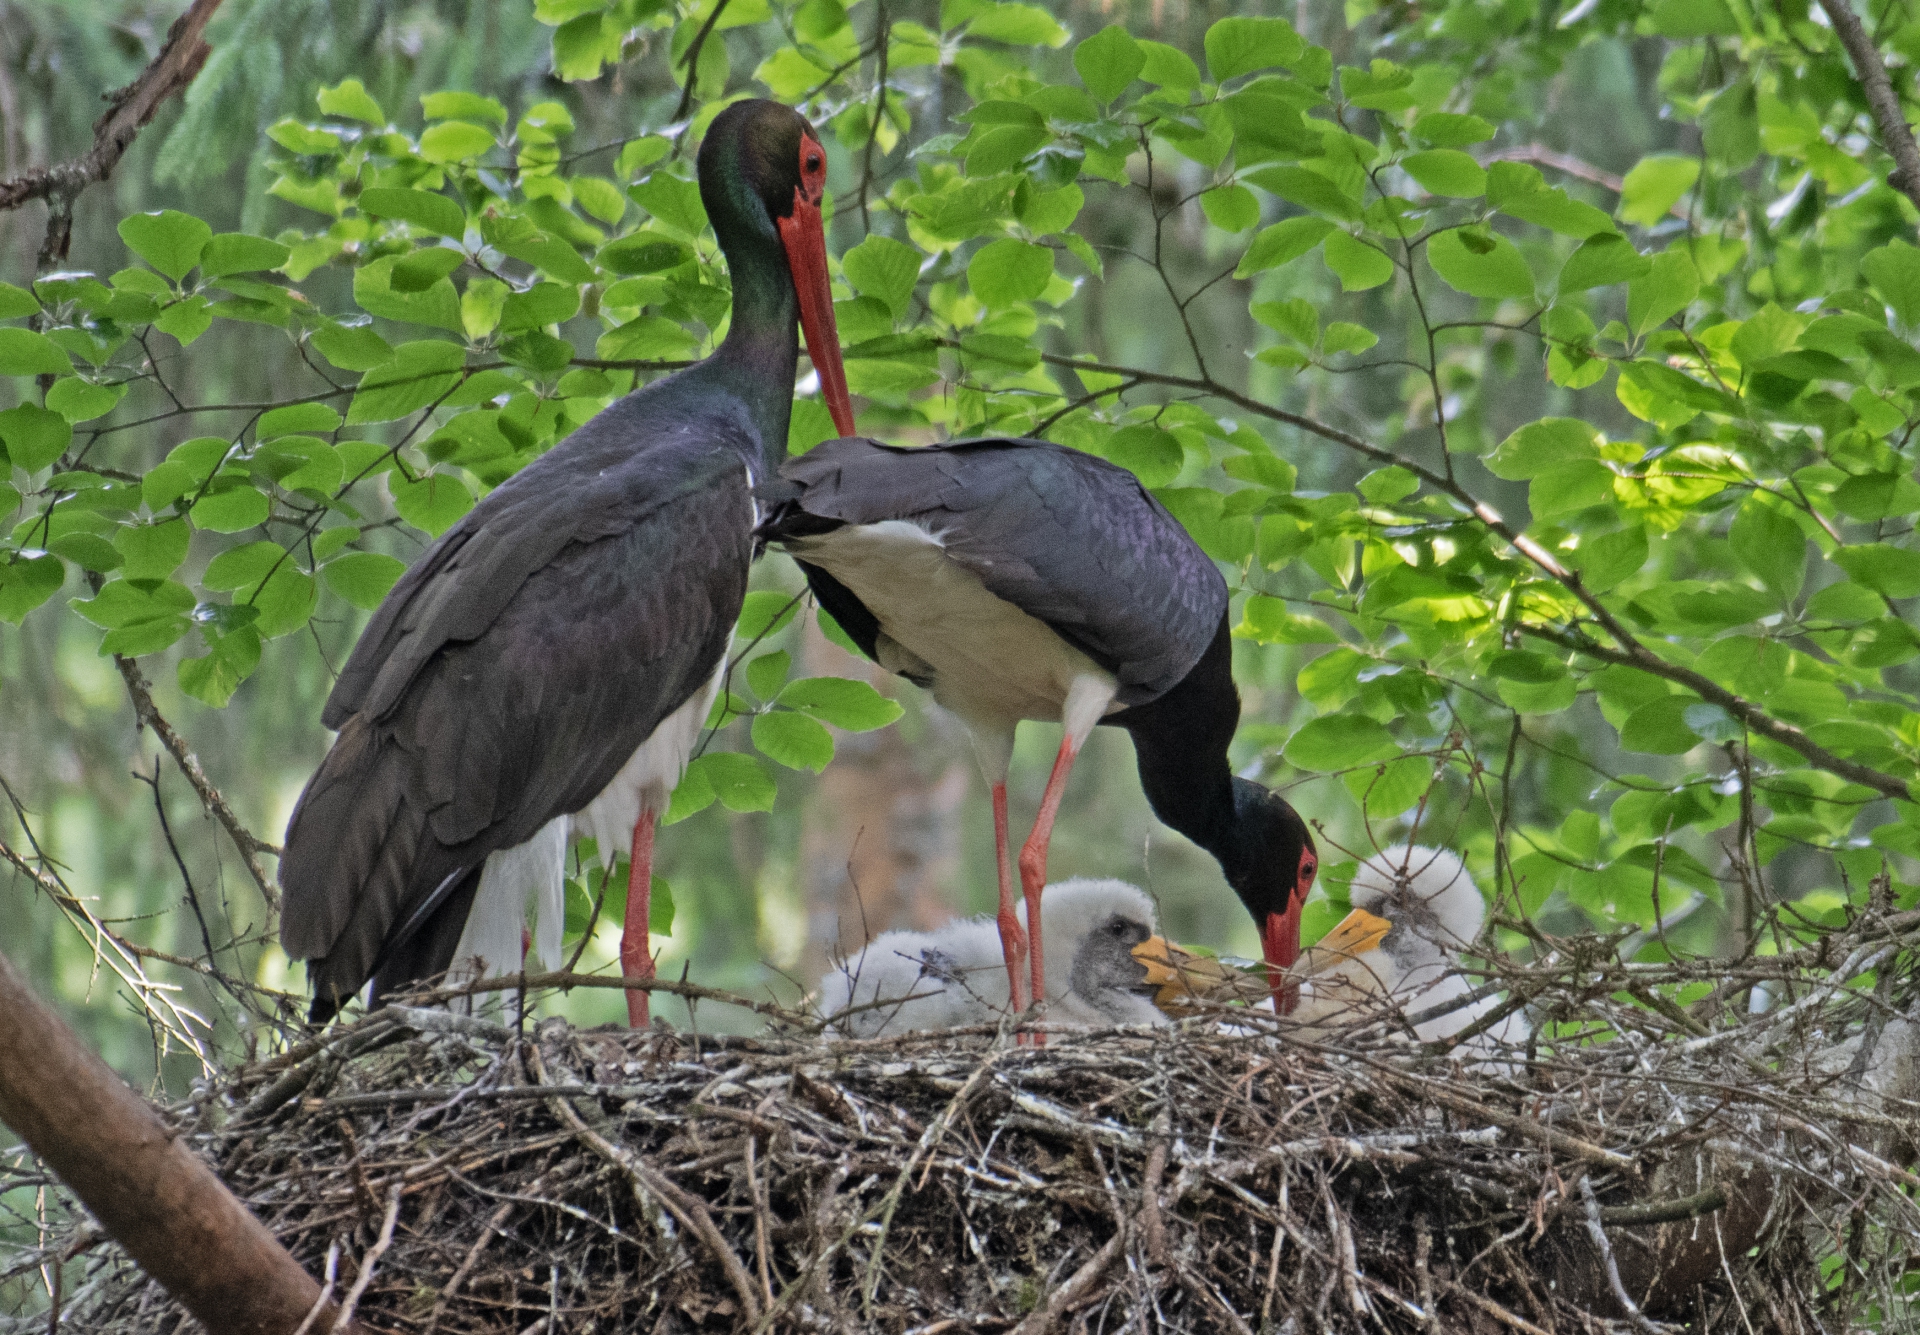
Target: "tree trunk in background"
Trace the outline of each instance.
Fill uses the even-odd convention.
[[[864,734],[838,734],[836,757],[817,782],[804,814],[799,873],[807,909],[808,937],[799,968],[808,984],[820,977],[833,960],[860,949],[872,936],[891,928],[925,928],[958,912],[962,806],[974,768],[965,735],[947,720],[926,718],[929,746],[913,748],[899,725]],[[828,641],[808,616],[801,651],[805,672],[864,678],[891,696],[899,680]]]

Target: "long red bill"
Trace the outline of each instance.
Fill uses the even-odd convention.
[[[819,377],[822,390],[837,430],[845,437],[855,434],[855,423],[841,355],[831,297],[823,223],[819,204],[809,203],[797,188],[792,215],[776,220],[795,286],[807,351]]]
[[[1280,982],[1283,976],[1299,959],[1300,921],[1305,895],[1291,896],[1285,912],[1268,915],[1261,932],[1263,953],[1267,966],[1276,1013],[1283,1015],[1290,1014],[1298,1004],[1298,986]]]

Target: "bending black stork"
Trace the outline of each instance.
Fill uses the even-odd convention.
[[[1212,854],[1259,927],[1278,1007],[1290,1010],[1294,995],[1276,977],[1298,959],[1300,911],[1317,872],[1317,851],[1307,826],[1285,799],[1230,772],[1227,751],[1240,714],[1231,672],[1226,585],[1215,565],[1133,475],[1092,455],[1034,439],[986,439],[904,449],[854,437],[826,442],[781,469],[800,494],[777,509],[764,531],[799,560],[819,601],[874,661],[924,687],[967,725],[992,792],[1000,900],[998,923],[1017,1008],[1046,993],[1040,932],[1029,946],[1013,907],[1005,782],[1017,723],[1024,719],[1063,721],[1065,734],[1019,867],[1028,923],[1038,923],[1049,838],[1071,765],[1094,725],[1107,722],[1131,734],[1145,796],[1158,817]],[[1031,992],[1018,966],[1030,955]]]
[[[716,116],[698,155],[700,193],[730,270],[734,304],[728,337],[710,358],[622,398],[495,490],[421,555],[377,611],[335,685],[322,719],[340,734],[294,810],[284,851],[282,941],[290,956],[308,960],[315,1022],[326,1020],[371,979],[376,997],[477,957],[494,973],[518,966],[528,891],[539,894],[542,952],[557,952],[566,842],[572,828],[595,835],[605,863],[630,839],[632,870],[620,961],[627,978],[653,977],[647,925],[654,830],[707,714],[746,586],[759,510],[755,497],[785,457],[797,359],[796,315],[840,429],[853,429],[829,292],[821,211],[826,153],[806,120],[776,102],[745,101]],[[629,991],[630,1022],[648,1022],[648,993]]]

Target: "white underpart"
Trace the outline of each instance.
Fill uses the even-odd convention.
[[[456,950],[448,982],[456,984],[518,972],[529,897],[535,910],[534,947],[544,967],[556,971],[562,963],[566,848],[571,832],[595,838],[602,865],[610,869],[616,856],[629,852],[632,832],[643,812],[664,813],[688,763],[725,671],[723,662],[705,688],[664,719],[630,757],[606,788],[583,811],[551,820],[525,843],[490,854],[484,865],[480,885]]]
[[[821,980],[817,1004],[822,1016],[832,1019],[851,1006],[885,1003],[836,1020],[832,1031],[848,1038],[996,1023],[1010,1013],[1009,981],[997,927],[992,917],[955,920],[931,931],[892,931],[881,934]],[[1048,886],[1041,901],[1044,935],[1067,965],[1049,971],[1047,1022],[1103,1029],[1116,1023],[1166,1025],[1170,1021],[1145,997],[1123,992],[1089,1000],[1072,990],[1072,964],[1090,933],[1118,913],[1141,923],[1150,935],[1156,931],[1153,903],[1139,888],[1117,880],[1075,879]],[[1022,901],[1015,907],[1024,925],[1027,907]]]
[[[886,669],[931,682],[933,698],[968,725],[982,770],[991,784],[1006,780],[1016,724],[1023,719],[1063,722],[1076,751],[1102,716],[1115,711],[1116,678],[1037,619],[988,591],[977,575],[946,555],[940,537],[915,523],[893,519],[870,525],[850,525],[821,536],[794,540],[786,546],[798,558],[821,567],[852,592],[880,623],[876,657]]]
[[[633,830],[643,813],[662,814],[668,809],[672,792],[682,779],[725,672],[725,655],[707,686],[666,717],[637,749],[601,794],[571,818],[574,833],[594,837],[602,867],[610,870],[616,856],[629,852]]]

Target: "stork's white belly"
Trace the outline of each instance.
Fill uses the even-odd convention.
[[[637,748],[605,789],[579,813],[554,818],[523,844],[491,853],[483,868],[481,883],[456,950],[449,981],[457,982],[518,972],[521,960],[522,936],[529,897],[535,906],[534,948],[547,969],[560,968],[564,912],[566,846],[572,833],[594,837],[602,865],[610,869],[615,858],[629,850],[632,831],[642,812],[665,813],[672,793],[684,773],[724,673],[725,658],[707,685],[665,718]]]
[[[846,587],[875,615],[882,631],[876,648],[881,665],[930,687],[936,701],[971,724],[1008,726],[1021,719],[1059,721],[1077,680],[1098,679],[1108,690],[1098,712],[1112,713],[1111,693],[1118,686],[1111,674],[1040,621],[988,591],[977,575],[947,556],[938,536],[911,522],[895,520],[869,525],[850,525],[824,535],[794,540],[785,545],[796,557],[825,570]]]

